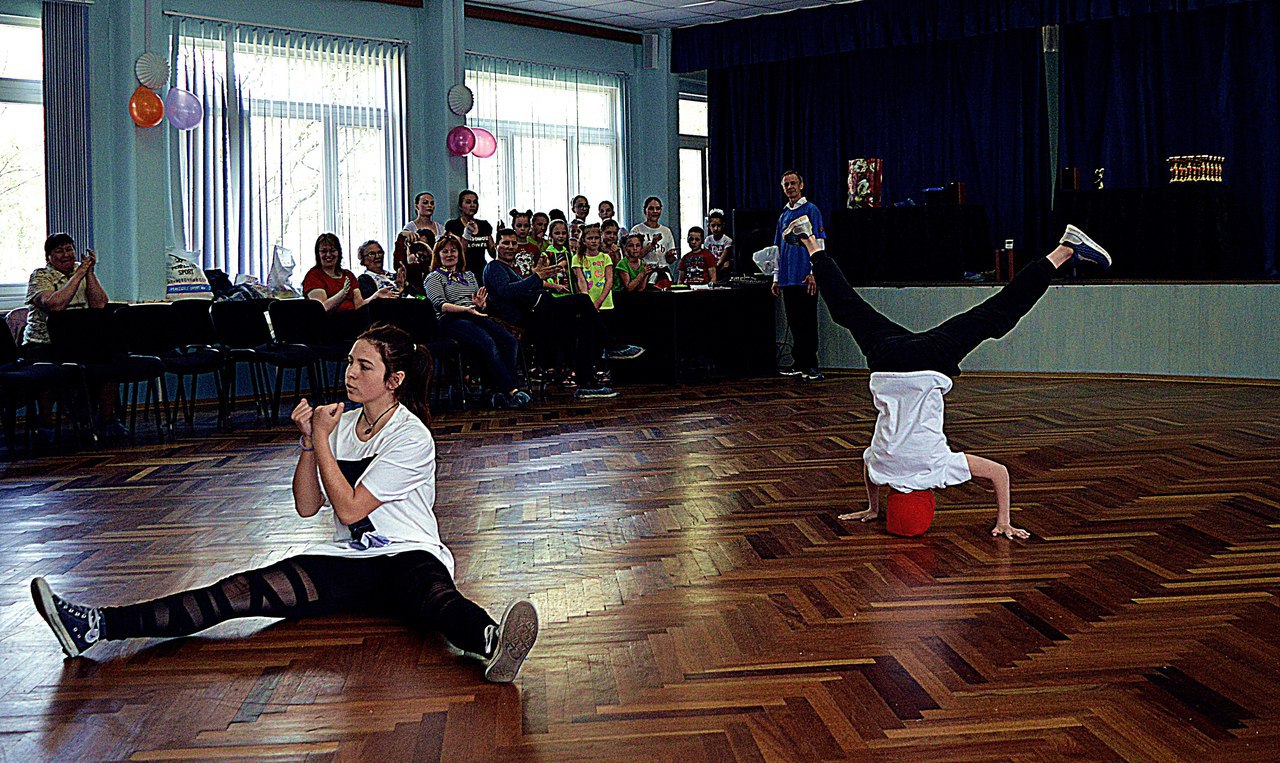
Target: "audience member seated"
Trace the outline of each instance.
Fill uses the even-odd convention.
[[[670,229],[659,222],[663,208],[662,200],[652,195],[646,199],[644,205],[645,220],[632,227],[630,232],[643,235],[647,239],[645,260],[658,266],[660,281],[669,280],[672,274],[669,267],[677,261],[677,246],[676,241]]]
[[[490,311],[508,322],[528,329],[535,338],[548,344],[558,345],[573,357],[577,377],[581,383],[574,395],[578,399],[615,397],[617,393],[607,386],[593,386],[597,367],[609,332],[587,294],[572,294],[558,276],[566,269],[566,263],[544,259],[537,264],[530,276],[521,279],[513,264],[518,248],[514,231],[503,231],[499,234],[498,259],[485,267],[485,279]],[[642,348],[630,347],[627,352],[610,356],[621,359],[638,357]],[[564,228],[564,221],[557,221],[553,228]]]
[[[538,245],[539,254],[545,251],[550,242],[547,236],[547,230],[550,223],[550,219],[547,213],[541,212],[535,212],[532,217],[532,232],[531,237],[532,241]]]
[[[333,313],[358,309],[363,306],[366,300],[357,287],[358,279],[351,271],[342,268],[342,250],[340,241],[334,233],[323,233],[318,237],[315,245],[316,265],[307,272],[303,280],[303,292],[306,297],[321,302],[327,312]],[[368,299],[373,299],[392,296],[392,288],[377,289]]]
[[[709,234],[705,243],[706,248],[716,259],[717,280],[722,280],[730,276],[733,270],[732,253],[732,238],[725,233],[726,227],[724,212],[718,209],[712,209],[708,216]]]
[[[384,268],[385,252],[377,240],[370,240],[362,244],[358,250],[358,259],[366,270],[357,278],[361,294],[367,301],[380,289],[391,289],[390,296],[397,297],[403,292],[407,270],[401,265],[394,276],[386,272]]]
[[[408,247],[415,242],[423,243],[429,250],[445,232],[443,224],[432,220],[435,209],[435,201],[432,193],[424,192],[416,195],[414,201],[414,210],[417,216],[408,222],[397,236],[393,248],[393,269],[397,270],[407,262]]]
[[[512,229],[517,233],[517,253],[515,257],[515,267],[522,278],[529,276],[542,251],[540,244],[531,236],[533,215],[531,211],[523,211],[513,210],[510,214],[512,221]]]
[[[601,245],[600,249],[602,253],[607,254],[610,258],[611,264],[615,265],[621,258],[621,250],[619,244],[620,227],[614,220],[610,219],[600,223],[601,237]]]
[[[446,222],[445,226],[446,232],[455,236],[465,243],[465,257],[468,269],[480,279],[484,266],[494,251],[493,227],[489,222],[475,217],[479,209],[478,195],[474,191],[464,190],[459,194],[458,201],[459,217]]]
[[[75,240],[67,233],[55,233],[47,238],[44,244],[46,266],[33,271],[29,279],[25,302],[29,308],[20,356],[33,360],[54,360],[48,326],[49,314],[73,309],[104,308],[110,300],[96,275],[96,253],[88,248],[77,265]],[[98,429],[104,438],[127,437],[128,431],[115,417],[117,386],[108,383],[98,390]],[[39,438],[46,440],[49,410],[53,403],[52,393],[41,397],[35,424]]]
[[[699,285],[714,284],[717,279],[716,259],[711,253],[702,248],[704,233],[703,229],[697,225],[689,229],[687,236],[689,251],[681,259],[679,265],[679,282],[691,285]]]
[[[613,202],[608,200],[601,200],[598,205],[598,215],[602,226],[608,221],[613,220],[618,226],[622,225],[615,220],[615,208]]]
[[[642,260],[645,250],[644,236],[638,234],[627,234],[622,245],[623,256],[615,266],[614,293],[636,293],[645,291],[649,284],[651,276],[658,266]]]
[[[489,382],[495,390],[491,398],[494,408],[525,407],[532,397],[518,388],[516,374],[518,343],[514,336],[484,313],[487,306],[487,289],[478,286],[474,273],[466,269],[462,240],[448,232],[437,242],[424,286],[428,298],[432,303],[440,319],[442,332],[479,357],[489,375]],[[514,245],[514,231],[511,238]]]
[[[569,221],[571,224],[576,222],[580,226],[585,225],[587,217],[590,211],[590,204],[586,196],[578,195],[571,200],[570,206],[570,210],[573,214],[573,218]]]

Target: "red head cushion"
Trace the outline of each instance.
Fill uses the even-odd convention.
[[[936,507],[935,497],[932,491],[926,490],[903,493],[892,489],[887,499],[886,522],[886,529],[891,534],[910,537],[923,534],[930,527]]]

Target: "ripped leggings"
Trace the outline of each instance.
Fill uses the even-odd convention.
[[[212,585],[122,607],[101,607],[103,638],[114,640],[141,637],[174,637],[190,635],[232,618],[265,616],[295,619],[341,613],[363,614],[398,618],[416,628],[441,632],[456,648],[479,654],[485,654],[485,629],[495,621],[479,606],[459,594],[445,565],[429,552],[416,550],[396,554],[365,557],[302,555],[288,558],[263,568],[237,573]]]

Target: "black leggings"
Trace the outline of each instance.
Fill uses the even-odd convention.
[[[584,387],[594,386],[595,365],[600,361],[603,349],[610,340],[610,333],[590,297],[584,294],[577,294],[555,297],[545,292],[531,316],[530,327],[537,339],[558,346],[560,350],[573,358],[578,383]]]
[[[233,618],[257,616],[297,619],[340,613],[353,613],[397,618],[419,629],[439,631],[454,647],[478,654],[486,653],[485,628],[495,623],[482,608],[459,594],[445,565],[429,552],[419,550],[364,558],[301,554],[262,568],[238,573],[207,587],[194,589],[131,605],[101,608],[103,638],[114,640],[141,637],[175,637],[189,635]]]
[[[953,378],[960,374],[959,363],[984,340],[1006,336],[1046,292],[1056,269],[1047,257],[1039,259],[1023,268],[1014,279],[985,301],[925,332],[912,332],[883,316],[857,294],[833,260],[824,250],[812,256],[812,267],[819,290],[835,322],[849,330],[863,353],[872,372],[908,372],[926,370],[936,371]]]

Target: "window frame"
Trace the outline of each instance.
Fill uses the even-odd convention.
[[[0,77],[0,103],[26,105],[43,105],[43,79],[36,80]],[[19,307],[25,304],[27,282],[0,282],[0,306],[7,308]],[[0,14],[0,25],[42,29],[41,20],[37,18],[7,14]],[[47,181],[45,188],[47,205]]]

